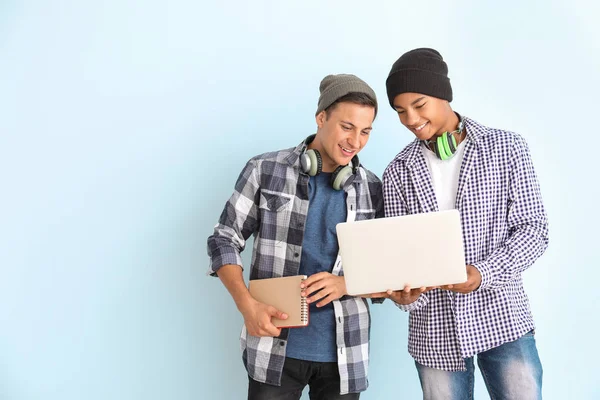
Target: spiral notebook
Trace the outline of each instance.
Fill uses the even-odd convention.
[[[301,290],[300,285],[303,280],[307,279],[307,275],[297,275],[284,277],[253,280],[249,281],[249,290],[251,295],[258,301],[270,305],[287,314],[288,318],[284,320],[276,318],[272,318],[272,322],[276,327],[283,328],[303,327],[308,325],[309,321],[309,309],[306,297],[301,296]]]

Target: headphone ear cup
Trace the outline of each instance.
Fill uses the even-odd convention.
[[[448,132],[448,136],[447,140],[450,153],[452,156],[456,151],[457,147],[457,143],[455,138],[453,134],[449,133]]]
[[[321,173],[322,169],[322,159],[319,152],[316,150],[311,149],[306,151],[301,157],[301,165],[304,172],[311,176],[315,176],[320,173]]]
[[[336,190],[340,190],[344,189],[354,181],[355,173],[354,175],[353,168],[349,165],[344,166],[338,166],[332,174],[331,179],[331,186]]]
[[[440,160],[446,160],[450,158],[451,154],[449,154],[449,150],[447,142],[446,133],[445,133],[436,138],[436,144],[438,151]]]
[[[447,132],[445,132],[440,138],[442,142],[443,148],[443,152],[445,156],[444,160],[450,159],[453,154],[453,151],[451,151],[450,144],[451,139],[449,138],[453,138],[453,135]]]

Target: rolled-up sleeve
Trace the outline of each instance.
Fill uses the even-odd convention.
[[[236,182],[234,191],[225,206],[212,235],[207,238],[207,249],[210,260],[210,266],[207,274],[214,276],[221,267],[228,264],[234,264],[242,266],[242,260],[240,254],[245,248],[246,240],[257,230],[259,215],[257,209],[259,192],[258,167],[256,161],[250,160],[240,174]]]

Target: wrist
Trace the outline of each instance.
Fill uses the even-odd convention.
[[[240,296],[239,297],[239,298],[235,300],[236,305],[240,313],[244,314],[254,306],[257,302],[250,294],[251,293],[247,292]]]
[[[344,276],[339,276],[341,284],[341,291],[342,297],[348,295],[347,289],[346,287],[345,280]]]

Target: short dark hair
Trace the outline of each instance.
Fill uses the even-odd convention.
[[[346,102],[370,107],[374,108],[375,112],[374,119],[377,115],[378,109],[376,100],[370,96],[364,93],[360,92],[351,92],[339,98],[324,110],[327,118],[328,118],[328,113],[334,110],[339,103]]]

